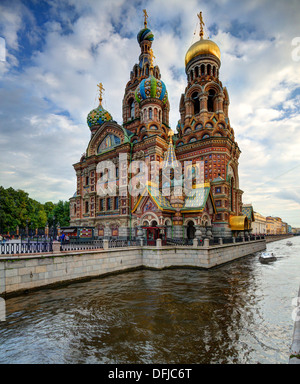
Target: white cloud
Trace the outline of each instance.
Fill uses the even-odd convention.
[[[78,160],[88,144],[90,132],[85,120],[88,112],[97,105],[97,83],[102,82],[105,88],[104,105],[118,122],[122,123],[122,100],[131,69],[138,60],[140,50],[135,36],[143,26],[142,8],[147,8],[149,16],[148,25],[155,34],[153,50],[169,95],[171,107],[170,124],[175,130],[179,116],[179,101],[186,85],[184,58],[187,48],[198,38],[197,13],[202,10],[206,25],[205,30],[220,47],[222,64],[220,78],[230,95],[230,119],[242,154],[240,158],[240,186],[245,192],[243,201],[255,204],[254,208],[264,214],[280,214],[295,225],[300,223],[293,212],[299,213],[294,195],[277,195],[288,187],[299,190],[299,168],[292,168],[300,162],[299,112],[300,64],[292,60],[292,39],[298,35],[298,23],[300,12],[298,1],[292,0],[287,3],[276,0],[242,2],[235,0],[212,1],[199,7],[198,0],[178,1],[127,2],[123,0],[88,1],[70,0],[62,3],[56,0],[50,2],[47,17],[42,24],[36,10],[17,1],[1,5],[1,35],[6,38],[8,62],[0,64],[1,87],[0,96],[3,101],[0,108],[2,185],[26,189],[38,199],[67,199],[73,194],[75,186],[75,174],[71,164]],[[33,50],[24,52],[24,37]],[[277,174],[284,175],[276,179]]]

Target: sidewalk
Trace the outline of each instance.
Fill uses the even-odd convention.
[[[297,311],[296,315],[299,321],[295,321],[293,339],[291,347],[290,352],[289,364],[300,364],[300,288],[299,291],[297,301],[298,306],[296,310]]]

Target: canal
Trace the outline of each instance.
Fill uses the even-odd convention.
[[[0,322],[0,363],[172,363],[242,363],[280,363],[287,364],[293,335],[292,300],[297,296],[300,282],[300,237],[292,238],[293,246],[287,246],[285,240],[269,243],[266,248],[276,253],[277,261],[262,265],[255,254],[211,270],[177,269],[158,271],[143,270],[100,278],[85,282],[75,283],[61,288],[41,290],[6,300],[6,322]]]

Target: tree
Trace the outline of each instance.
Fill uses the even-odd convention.
[[[56,226],[59,221],[61,226],[69,226],[69,202],[65,202],[61,200],[57,203],[47,202],[43,204],[29,197],[28,193],[22,190],[16,190],[11,187],[6,189],[0,185],[0,233],[5,233],[11,231],[16,231],[17,226],[24,231],[28,223],[28,228],[34,230],[37,228],[44,229],[48,220],[49,226],[53,226],[53,216],[55,216]]]

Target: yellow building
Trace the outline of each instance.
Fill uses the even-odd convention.
[[[255,219],[252,223],[252,234],[266,234],[267,232],[267,222],[266,217],[257,212],[254,212],[254,219]]]
[[[266,216],[267,228],[267,234],[272,235],[279,235],[283,233],[283,225],[282,220],[280,217],[276,217],[268,216],[267,218]]]

